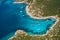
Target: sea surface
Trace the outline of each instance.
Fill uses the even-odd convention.
[[[47,33],[47,32],[56,21],[57,20],[53,18],[41,19],[34,19],[32,18],[28,15],[27,14],[25,9],[28,4],[24,3],[16,4],[12,3],[16,0],[0,0],[0,39],[3,40],[7,40],[15,34],[16,30],[22,30],[26,32],[27,34],[31,35],[35,35],[35,34],[39,35],[43,35],[43,34]]]

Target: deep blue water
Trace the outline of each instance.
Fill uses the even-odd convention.
[[[1,0],[0,3],[0,39],[2,40],[8,40],[8,38],[12,36],[13,34],[14,36],[15,31],[19,29],[22,30],[23,30],[29,34],[33,35],[31,34],[35,35],[33,34],[41,35],[45,34],[55,22],[56,20],[53,18],[41,19],[39,20],[30,18],[29,14],[28,16],[25,9],[27,5],[26,3],[14,4],[13,5],[14,0],[2,0],[4,1]],[[24,16],[23,17],[23,15],[24,15]],[[2,38],[3,39],[1,39],[1,38]]]

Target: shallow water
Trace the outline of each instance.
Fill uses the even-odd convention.
[[[4,40],[4,39],[7,40],[8,40],[9,37],[13,36],[11,34],[15,31],[19,29],[22,30],[23,30],[29,34],[33,35],[37,34],[38,35],[42,35],[46,33],[55,22],[56,20],[53,18],[41,19],[39,20],[30,18],[29,14],[28,16],[25,9],[27,5],[26,3],[15,4],[14,5],[12,0],[7,0],[9,1],[2,1],[0,4],[0,38],[2,38]],[[5,39],[6,37],[7,39]],[[8,36],[8,34],[9,34],[9,35]],[[13,35],[14,35],[14,34],[13,33]],[[11,36],[10,36],[10,35],[11,35]]]

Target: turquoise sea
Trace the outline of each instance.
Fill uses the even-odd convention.
[[[28,4],[24,3],[17,4],[13,4],[13,2],[16,0],[0,0],[0,39],[3,40],[8,40],[8,37],[9,39],[12,35],[13,36],[17,29],[18,30],[22,30],[31,35],[36,35],[34,34],[41,35],[42,35],[46,33],[56,21],[57,20],[53,18],[41,19],[34,19],[32,18],[28,15],[27,14],[25,9]]]

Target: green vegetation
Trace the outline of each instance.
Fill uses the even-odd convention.
[[[19,2],[20,2],[25,0],[15,0]]]
[[[43,16],[53,16],[53,15],[57,15],[60,16],[60,0],[35,0],[34,4],[31,3],[32,6],[34,10],[37,10],[37,8],[40,9],[40,11],[42,10],[44,14]],[[35,9],[36,8],[36,9]]]
[[[46,4],[44,3],[45,6],[47,6],[43,8],[44,15],[47,15],[45,16],[50,15],[56,15],[60,16],[60,0],[51,0],[48,2],[47,0]]]
[[[26,0],[28,3],[33,2],[33,0]]]

